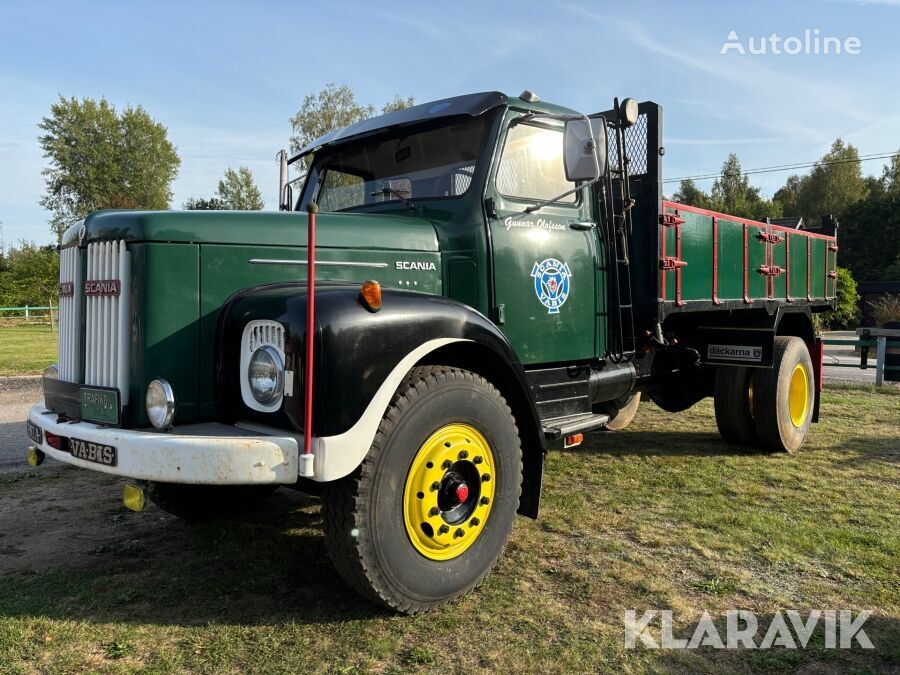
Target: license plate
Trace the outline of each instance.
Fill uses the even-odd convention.
[[[34,443],[39,445],[43,443],[43,433],[41,428],[27,420],[26,427],[26,432],[30,440]]]
[[[88,388],[81,388],[80,397],[81,419],[114,425],[119,424],[119,408],[118,391]]]
[[[117,452],[116,448],[112,446],[83,440],[75,438],[69,438],[69,448],[72,456],[83,460],[109,466],[116,466],[117,462]]]

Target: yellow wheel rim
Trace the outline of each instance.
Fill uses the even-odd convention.
[[[464,424],[451,424],[438,429],[420,447],[410,466],[404,489],[404,521],[408,537],[416,550],[428,559],[442,561],[457,557],[473,545],[483,531],[493,505],[496,480],[496,465],[490,446],[482,434],[471,426]]]
[[[798,363],[794,368],[791,375],[789,389],[789,409],[791,420],[794,426],[798,428],[802,426],[806,420],[809,410],[809,374],[804,364]]]

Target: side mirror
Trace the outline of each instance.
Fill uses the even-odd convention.
[[[566,120],[564,132],[564,164],[567,181],[593,181],[599,178],[606,165],[606,143],[605,124],[601,125],[602,133],[597,133],[593,131],[591,122],[586,118]]]

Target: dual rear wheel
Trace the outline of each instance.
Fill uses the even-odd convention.
[[[812,419],[815,396],[812,360],[805,343],[799,338],[791,336],[780,336],[775,338],[772,369],[754,369],[742,367],[720,367],[716,375],[714,400],[717,426],[723,439],[730,443],[745,446],[759,446],[770,451],[791,453],[799,450],[806,438]]]

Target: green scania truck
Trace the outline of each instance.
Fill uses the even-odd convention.
[[[713,395],[719,431],[730,444],[791,452],[798,451],[817,416],[823,355],[811,315],[835,306],[836,223],[811,231],[674,204],[662,195],[662,110],[656,103],[627,100],[590,116],[546,103],[528,91],[515,98],[493,91],[449,98],[393,112],[326,134],[289,160],[305,168],[296,192],[282,177],[279,212],[96,212],[68,228],[61,243],[59,361],[43,373],[44,398],[28,414],[29,461],[36,466],[46,457],[126,478],[125,505],[140,511],[146,497],[173,514],[190,520],[250,509],[280,485],[322,495],[327,547],[340,574],[366,598],[401,612],[427,611],[477,587],[505,548],[516,513],[537,518],[545,455],[549,449],[578,446],[588,431],[626,428],[642,397],[675,414]]]

